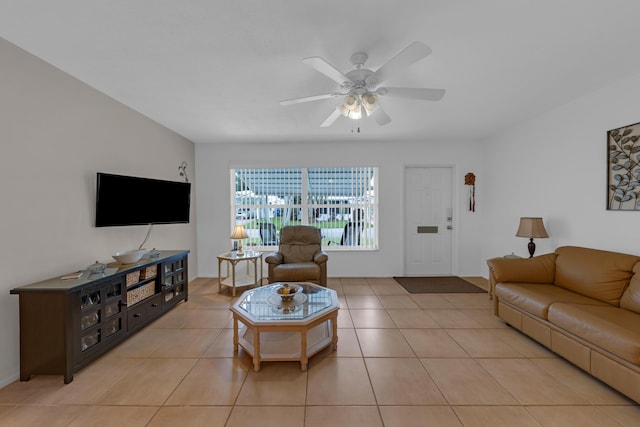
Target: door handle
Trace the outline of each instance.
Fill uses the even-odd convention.
[[[447,230],[451,230],[454,228],[450,225],[448,225],[447,228]]]

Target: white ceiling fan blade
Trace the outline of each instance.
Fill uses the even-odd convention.
[[[396,87],[382,87],[375,92],[379,95],[403,98],[420,100],[439,101],[444,96],[446,91],[442,89],[412,88]]]
[[[332,125],[342,114],[338,107],[329,116],[321,125],[321,127],[328,127]]]
[[[376,122],[381,126],[383,126],[391,122],[391,118],[388,115],[382,108],[378,106],[373,113],[370,114],[370,117],[373,117]]]
[[[303,59],[303,62],[341,85],[342,85],[346,82],[351,82],[351,80],[345,75],[323,59],[319,57],[311,57]]]
[[[324,94],[316,95],[305,97],[293,99],[280,101],[280,105],[284,106],[301,103],[319,100],[326,99],[337,96],[339,94],[331,93],[329,94]]]
[[[391,59],[365,80],[370,84],[377,85],[385,81],[395,74],[406,69],[411,65],[429,55],[432,51],[428,46],[421,42],[415,41],[406,48]]]

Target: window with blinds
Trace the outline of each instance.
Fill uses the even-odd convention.
[[[279,232],[282,227],[289,225],[311,225],[321,229],[323,247],[331,249],[359,249],[372,250],[377,249],[377,193],[376,184],[377,167],[341,167],[339,168],[261,168],[231,169],[232,218],[233,224],[243,224],[249,236],[242,245],[260,247],[277,246],[279,242]]]

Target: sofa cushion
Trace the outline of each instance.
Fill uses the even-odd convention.
[[[635,365],[640,365],[640,314],[616,307],[562,303],[554,303],[549,309],[548,320],[555,325],[605,350],[610,352]]]
[[[547,319],[549,306],[554,303],[561,302],[587,304],[601,306],[607,306],[603,302],[572,292],[554,285],[529,283],[497,283],[495,293],[498,298],[511,304],[523,310],[541,318]]]
[[[620,301],[620,307],[640,314],[640,262],[635,265],[633,270],[634,274],[631,279],[629,285],[623,294]]]
[[[628,285],[632,274],[633,267],[640,261],[640,257],[632,255],[587,248],[568,246],[556,248],[556,261],[555,284],[586,296],[618,306],[623,292]]]
[[[555,275],[555,262],[556,254],[552,253],[530,258],[494,258],[486,261],[497,283],[498,282],[544,283],[553,284]]]

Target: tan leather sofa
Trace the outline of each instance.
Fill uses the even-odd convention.
[[[280,282],[310,282],[325,286],[327,282],[327,264],[328,256],[321,248],[321,230],[315,227],[307,226],[286,226],[281,229],[279,250],[268,255],[265,259],[268,265],[268,277],[269,283]]]
[[[494,292],[494,313],[509,324],[637,402],[640,402],[640,256],[572,246],[560,247],[553,253],[527,259],[497,258],[488,260],[490,284]]]

